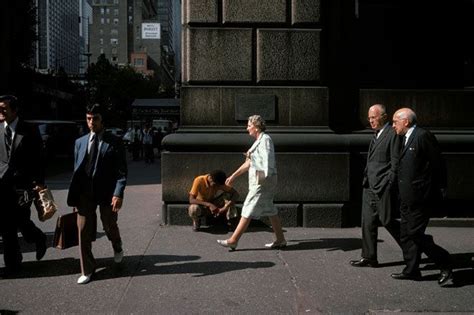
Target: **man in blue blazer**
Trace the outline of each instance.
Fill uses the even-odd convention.
[[[402,142],[402,148],[400,154],[398,168],[398,185],[401,204],[400,208],[401,222],[401,239],[403,255],[406,266],[401,273],[392,274],[393,278],[401,280],[418,280],[422,277],[419,268],[422,252],[437,264],[441,271],[437,284],[444,286],[450,283],[453,277],[451,267],[451,256],[446,250],[435,244],[432,236],[425,233],[433,206],[444,194],[446,183],[446,174],[439,147],[436,138],[428,131],[417,126],[417,121],[415,112],[409,108],[402,108],[395,112],[393,119],[393,127],[398,135],[404,136]]]
[[[89,282],[95,270],[96,263],[92,253],[92,241],[95,240],[97,221],[96,210],[99,206],[101,220],[107,237],[111,241],[114,252],[114,262],[121,263],[123,255],[122,241],[117,223],[118,213],[122,206],[127,175],[127,168],[125,152],[121,139],[105,131],[101,109],[98,103],[87,107],[86,119],[90,133],[76,140],[75,146],[74,171],[70,185],[67,200],[68,205],[76,208],[78,212],[78,224],[80,244],[81,277],[77,280],[77,284],[85,284]]]

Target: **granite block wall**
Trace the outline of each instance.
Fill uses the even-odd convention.
[[[381,37],[382,45],[391,40],[379,35],[398,34],[396,25],[383,25],[390,33],[378,33],[371,20],[364,20],[364,14],[384,11],[408,12],[406,6],[420,10],[423,6],[393,1],[388,7],[378,3],[342,0],[182,0],[182,77],[180,130],[163,141],[162,168],[163,199],[167,224],[191,224],[186,212],[189,189],[195,176],[217,169],[230,173],[243,162],[242,153],[250,147],[252,140],[245,133],[246,117],[260,113],[266,120],[276,148],[279,183],[275,200],[285,226],[324,227],[352,226],[360,223],[361,180],[369,138],[367,119],[367,110],[374,103],[385,103],[390,115],[399,107],[412,107],[417,113],[420,124],[433,130],[439,141],[448,165],[448,202],[440,204],[450,215],[461,212],[474,217],[472,189],[474,174],[474,135],[472,118],[474,95],[473,88],[420,89],[416,86],[428,86],[431,81],[419,82],[418,78],[427,78],[424,72],[404,64],[384,64],[393,74],[400,70],[400,77],[385,78],[381,75],[372,79],[360,71],[367,67],[382,75],[386,68],[376,66],[387,56],[379,56],[373,66],[361,63],[371,63],[370,53],[360,57],[359,46],[367,34],[373,42]],[[247,193],[246,175],[236,182],[236,188],[241,194],[240,203]],[[404,60],[410,65],[413,61],[409,53]],[[404,29],[405,36],[410,37],[409,29]],[[396,87],[384,82],[398,82]],[[434,18],[425,18],[430,24]],[[444,66],[457,63],[444,62]]]

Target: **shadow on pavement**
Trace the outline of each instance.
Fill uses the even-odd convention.
[[[273,262],[250,262],[220,261],[188,262],[198,260],[202,257],[189,255],[184,256],[174,255],[154,255],[142,256],[137,255],[133,256],[125,256],[123,262],[119,265],[113,263],[113,257],[97,259],[97,270],[93,278],[95,280],[101,280],[114,278],[166,274],[192,274],[193,277],[199,277],[224,273],[226,272],[247,269],[269,268],[275,265]],[[12,278],[20,279],[31,278],[36,278],[62,276],[80,273],[80,263],[78,258],[66,258],[55,260],[31,261],[22,263],[22,272]]]
[[[18,237],[21,251],[23,253],[35,252],[36,250],[36,245],[31,243],[27,243],[23,238],[24,237]],[[46,243],[46,245],[48,250],[52,248],[55,250],[57,249],[53,247],[53,243],[54,233],[50,232],[45,232],[47,238]],[[97,232],[96,236],[96,240],[105,236],[105,232]],[[0,241],[0,254],[3,254],[4,250],[3,241]]]
[[[291,240],[288,240],[288,246],[283,250],[305,250],[322,249],[326,249],[329,251],[337,251],[335,250],[349,251],[361,249],[361,242],[360,238],[322,238],[320,239]]]

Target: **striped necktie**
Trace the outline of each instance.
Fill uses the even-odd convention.
[[[5,129],[5,135],[4,133],[5,138],[5,142],[8,158],[10,155],[12,144],[12,131],[10,127],[8,126],[6,126]]]

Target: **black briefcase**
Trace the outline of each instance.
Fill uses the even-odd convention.
[[[53,243],[53,247],[60,249],[64,249],[76,246],[79,244],[77,222],[77,212],[72,212],[58,217],[54,236]]]

